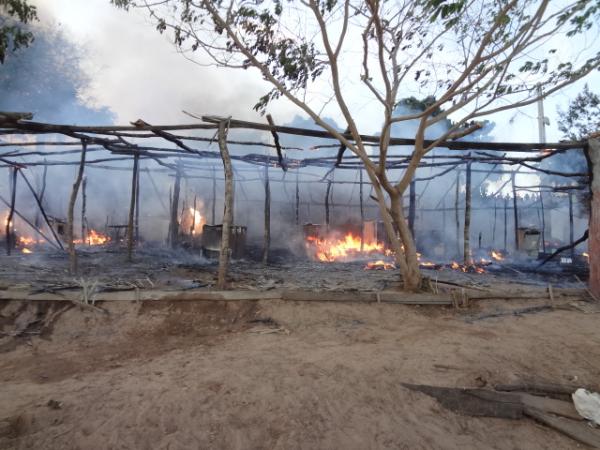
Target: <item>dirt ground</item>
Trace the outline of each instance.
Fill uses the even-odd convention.
[[[20,321],[34,324],[19,337],[3,336],[0,341],[0,449],[314,449],[566,449],[585,448],[566,437],[529,419],[516,420],[464,417],[444,409],[434,399],[400,386],[404,382],[454,387],[479,387],[510,382],[527,377],[557,382],[595,384],[600,377],[600,336],[598,329],[600,315],[562,310],[470,321],[473,312],[441,307],[414,307],[387,304],[297,303],[278,301],[242,302],[114,302],[101,305],[108,313],[57,303],[4,302],[0,303],[0,326],[5,331]],[[505,307],[491,302],[484,307],[489,310]]]

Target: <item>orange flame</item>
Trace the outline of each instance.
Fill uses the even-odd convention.
[[[104,245],[111,241],[110,237],[100,233],[93,229],[89,230],[85,239],[79,239],[73,240],[74,244],[86,244],[91,246]]]
[[[26,248],[24,248],[20,251],[23,251],[21,252],[25,254],[29,254],[33,253],[30,249]]]
[[[373,242],[363,242],[361,251],[361,238],[348,233],[342,239],[330,238],[321,238],[310,236],[306,238],[306,245],[308,249],[314,251],[314,257],[318,260],[323,262],[346,261],[354,259],[358,257],[368,255],[372,253],[384,253],[385,249],[383,243]]]
[[[505,259],[503,255],[501,253],[494,250],[492,250],[491,253],[490,252],[492,258],[497,261],[501,261]]]
[[[396,266],[392,263],[381,260],[376,260],[378,261],[372,261],[368,262],[364,268],[364,270],[374,270],[378,269],[387,270],[391,270],[396,268]]]

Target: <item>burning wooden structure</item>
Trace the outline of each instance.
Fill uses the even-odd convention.
[[[286,211],[280,239],[291,245],[300,236],[302,252],[319,263],[362,261],[365,268],[394,268],[391,248],[380,223],[380,212],[370,199],[369,182],[364,180],[361,162],[354,156],[295,157],[307,148],[283,144],[285,135],[313,139],[332,139],[325,131],[276,126],[271,116],[266,125],[205,115],[200,124],[155,126],[139,120],[130,126],[91,127],[45,124],[22,119],[0,124],[0,146],[6,150],[0,157],[9,174],[9,195],[0,197],[6,208],[4,233],[7,251],[35,252],[35,246],[44,244],[70,253],[73,273],[76,269],[76,246],[124,245],[130,261],[140,240],[153,240],[147,231],[153,216],[141,210],[140,201],[152,195],[154,204],[163,206],[159,222],[167,222],[166,240],[172,248],[186,247],[220,257],[219,286],[225,286],[227,260],[245,257],[245,247],[262,228],[262,262],[267,263],[273,242],[272,223],[273,206]],[[446,268],[476,273],[510,256],[514,260],[528,260],[533,268],[560,247],[570,247],[564,265],[587,262],[587,253],[576,252],[575,193],[589,190],[589,172],[547,170],[539,164],[558,154],[575,151],[599,152],[596,141],[532,144],[451,141],[440,144],[440,152],[425,156],[405,202],[409,225],[416,240],[422,269]],[[91,186],[95,176],[89,169],[131,173],[126,220],[89,223]],[[74,166],[78,169],[70,191],[65,220],[47,214],[48,194],[44,196],[47,167]],[[411,154],[402,149],[414,143],[411,139],[394,138],[391,144],[401,150],[388,156],[389,170],[404,170]],[[554,212],[560,210],[568,213],[568,239],[555,242],[550,238]],[[517,185],[515,173],[527,178],[542,173],[564,178],[568,183],[549,185]],[[272,141],[246,141],[231,137],[232,130],[256,130],[269,132]],[[36,208],[16,203],[17,181],[22,178]],[[155,184],[155,176],[166,176],[171,180],[168,201]],[[29,179],[38,168],[44,168],[43,187],[34,188]],[[323,143],[309,148],[313,151],[335,151],[338,145]],[[324,186],[324,199],[316,200],[310,190],[315,185]],[[257,199],[245,191],[253,182],[262,185]],[[202,182],[205,188],[190,195],[189,184]],[[600,283],[593,280],[598,271],[592,267],[592,286],[599,295]],[[376,136],[364,136],[364,140],[374,146],[379,142]],[[75,204],[80,198],[80,219],[75,214]],[[56,160],[65,155],[75,156],[79,159]],[[217,213],[220,196],[224,213]],[[263,153],[251,153],[246,149],[263,149]],[[218,150],[209,147],[216,139]],[[489,188],[481,194],[485,182]],[[344,198],[335,202],[334,195]],[[81,232],[74,225],[78,220]]]

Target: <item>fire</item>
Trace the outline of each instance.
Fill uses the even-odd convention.
[[[111,241],[110,237],[98,232],[94,229],[90,229],[87,234],[85,239],[78,239],[74,240],[74,244],[86,244],[91,246],[104,245]]]
[[[377,242],[363,242],[361,251],[361,238],[348,233],[341,239],[337,239],[332,237],[323,239],[312,236],[306,237],[306,244],[307,248],[314,251],[315,258],[323,262],[347,261],[374,253],[385,253],[384,244]]]
[[[585,252],[583,252],[582,255],[583,256],[589,261],[589,253]]]
[[[28,246],[33,245],[39,242],[39,241],[31,237],[19,236],[18,240],[20,245],[24,246]]]
[[[391,270],[396,268],[396,267],[393,263],[387,262],[383,260],[379,260],[375,261],[372,261],[368,262],[364,268],[364,270],[375,270],[379,269],[384,270]]]
[[[490,252],[492,258],[497,261],[501,261],[505,259],[503,255],[501,253],[494,250],[492,250],[491,253]]]
[[[196,235],[201,234],[204,224],[206,224],[206,220],[199,209],[195,209],[191,207],[182,215],[181,223],[182,229],[192,235]]]
[[[29,254],[33,253],[30,249],[26,248],[24,248],[20,251],[23,251],[21,252],[25,254]]]

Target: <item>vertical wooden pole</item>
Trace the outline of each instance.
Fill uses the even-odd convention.
[[[74,210],[78,192],[82,181],[85,165],[87,146],[87,142],[82,139],[82,148],[80,162],[78,172],[75,180],[73,184],[68,206],[67,219],[67,234],[69,258],[70,262],[69,267],[70,272],[73,276],[77,271],[77,255],[75,250],[74,235]]]
[[[295,222],[296,226],[299,226],[300,221],[299,212],[300,196],[299,185],[299,171],[297,171],[296,174],[296,180],[295,207]]]
[[[137,152],[134,156],[133,165],[133,169],[131,187],[131,195],[129,212],[127,232],[127,261],[131,262],[133,258],[132,258],[134,242],[135,210],[137,194],[137,184],[139,160],[139,155]]]
[[[507,247],[508,225],[508,199],[506,196],[504,199],[504,250],[506,253]]]
[[[82,180],[82,195],[81,218],[81,237],[82,243],[86,243],[87,238],[86,229],[86,208],[87,198],[86,193],[87,177],[84,176]]]
[[[7,255],[11,255],[12,248],[14,244],[14,229],[13,222],[16,199],[16,187],[18,170],[19,170],[16,166],[12,166],[10,173],[10,207],[8,216],[6,220],[5,228],[6,238],[6,247]]]
[[[416,183],[413,179],[410,184],[409,191],[409,202],[408,223],[410,232],[416,243],[416,239],[414,230],[416,207]]]
[[[215,219],[216,221],[215,209],[216,211],[216,170],[214,166],[212,168],[212,192],[211,219],[211,224],[214,225],[216,224]]]
[[[365,220],[364,209],[363,186],[363,172],[362,167],[359,170],[359,205],[360,209],[361,229],[361,246],[360,251],[363,252],[364,248],[364,224]]]
[[[227,135],[227,121],[219,121],[218,138],[219,146],[224,168],[225,187],[224,202],[224,209],[222,225],[222,232],[217,283],[219,289],[226,289],[226,280],[230,255],[230,244],[229,240],[230,234],[230,230],[233,224],[233,206],[234,202],[233,181],[233,170],[226,141]]]
[[[586,151],[586,156],[589,166],[591,199],[590,203],[591,209],[589,223],[589,239],[588,243],[589,263],[589,285],[590,291],[596,298],[600,297],[600,139],[595,138],[588,141],[588,148]]]
[[[514,230],[515,248],[518,252],[519,249],[518,228],[519,228],[518,211],[517,196],[515,184],[515,172],[511,176],[512,189],[513,197],[513,201],[514,223]]]
[[[270,219],[271,201],[271,197],[269,177],[269,166],[267,162],[264,169],[265,182],[264,187],[265,191],[264,212],[264,232],[263,255],[262,260],[264,265],[268,264],[269,253],[270,245]]]
[[[454,205],[455,213],[456,237],[457,253],[457,257],[461,254],[460,243],[460,228],[459,205],[460,181],[460,171],[457,169],[456,189],[455,194],[455,207]]]
[[[573,196],[572,191],[568,192],[569,215],[569,243],[572,245],[574,241],[574,229],[573,206]],[[571,256],[573,258],[575,254],[575,250],[572,246],[570,250]]]
[[[492,247],[496,249],[495,238],[496,233],[497,217],[497,200],[494,196],[494,216],[492,230]]]
[[[330,221],[330,214],[329,201],[332,182],[329,178],[327,185],[325,200],[325,220],[327,233],[329,231]]]
[[[136,245],[139,245],[139,227],[140,205],[140,182],[141,164],[138,163],[138,166],[136,176],[136,186],[135,209],[135,220],[134,229],[135,233],[134,238]]]
[[[46,184],[47,172],[48,166],[44,165],[42,177],[42,182],[41,187],[37,195],[37,199],[39,199],[39,205],[44,205],[43,204],[43,199],[45,194]],[[35,218],[34,225],[39,229],[41,226],[41,211],[38,211]],[[44,163],[48,162],[44,158]]]
[[[543,194],[540,190],[540,194],[541,216],[542,228],[541,232],[542,244],[542,248],[545,255],[546,252],[546,245],[545,232],[546,228],[545,219],[545,214],[543,198]]]
[[[174,185],[173,190],[171,206],[171,214],[169,232],[169,239],[170,245],[173,249],[177,246],[179,234],[179,229],[178,214],[181,180],[181,170],[180,163],[178,160],[177,166]]]
[[[471,162],[468,161],[466,169],[466,181],[465,204],[464,229],[463,232],[463,259],[464,265],[468,265],[472,264],[471,252],[470,245],[470,233],[471,211]]]

